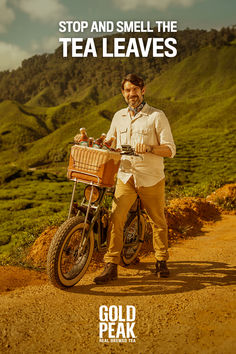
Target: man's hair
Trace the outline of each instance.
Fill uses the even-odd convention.
[[[144,85],[144,80],[140,77],[135,74],[131,74],[133,73],[126,75],[122,81],[121,86],[122,90],[124,90],[124,86],[125,82],[131,82],[133,85],[138,86],[139,86],[141,90],[143,89]]]

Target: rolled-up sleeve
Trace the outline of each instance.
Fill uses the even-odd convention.
[[[112,136],[113,138],[113,136],[117,138],[116,120],[117,120],[116,114],[115,114],[112,120],[109,131],[107,133],[106,140],[109,140]]]
[[[171,151],[171,156],[169,157],[173,158],[175,156],[176,152],[176,145],[175,145],[169,122],[165,114],[162,111],[157,113],[156,126],[156,131],[160,145],[165,145],[169,147]]]

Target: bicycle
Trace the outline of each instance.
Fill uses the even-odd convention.
[[[88,268],[91,261],[94,249],[99,252],[106,250],[108,241],[107,237],[109,225],[109,216],[110,212],[107,206],[108,200],[113,198],[115,189],[114,184],[115,177],[119,167],[120,159],[121,155],[129,155],[138,156],[130,146],[124,145],[121,153],[115,152],[108,152],[86,147],[78,146],[77,150],[74,154],[74,160],[71,152],[68,174],[69,179],[74,181],[69,211],[68,218],[59,228],[53,238],[49,250],[47,260],[47,271],[49,279],[54,286],[61,288],[68,288],[73,286],[81,280]],[[141,202],[138,196],[136,201],[130,210],[124,228],[124,236],[123,248],[121,252],[121,259],[124,265],[130,265],[136,258],[144,241],[145,223],[144,212],[141,207]],[[83,199],[74,216],[72,214],[75,192],[78,182],[85,184]],[[101,155],[101,157],[93,158],[93,163],[88,163],[88,159],[89,155]],[[105,160],[104,155],[108,155]],[[76,144],[73,149],[76,150]]]

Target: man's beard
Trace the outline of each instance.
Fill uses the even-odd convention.
[[[141,102],[141,101],[138,96],[132,96],[132,97],[128,99],[127,103],[131,106],[135,106],[134,107],[138,106]]]

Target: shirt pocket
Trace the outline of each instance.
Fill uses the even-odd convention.
[[[133,130],[133,137],[134,143],[150,144],[153,139],[153,135],[154,133],[153,129],[149,128],[140,128]]]
[[[120,145],[124,145],[127,144],[127,131],[128,129],[126,128],[124,128],[120,130]]]

